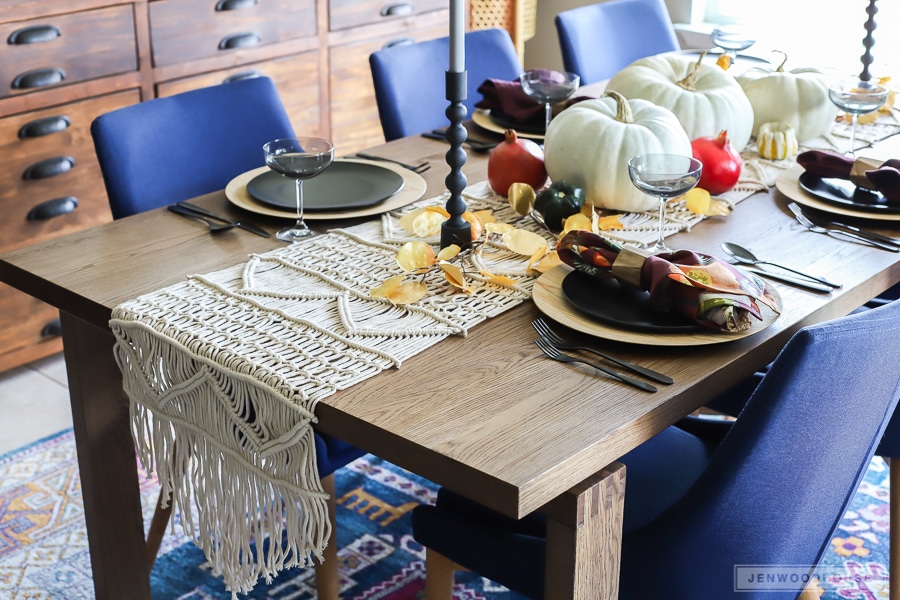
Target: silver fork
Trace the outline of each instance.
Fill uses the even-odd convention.
[[[670,377],[622,359],[612,356],[590,347],[582,346],[566,341],[550,328],[548,324],[541,318],[537,318],[531,323],[535,330],[552,345],[557,348],[563,350],[577,350],[590,352],[600,357],[621,367],[637,373],[657,382],[668,385],[674,383],[674,380]]]
[[[867,245],[873,246],[885,250],[895,252],[900,252],[900,247],[890,245],[873,240],[849,231],[825,227],[816,224],[809,219],[800,209],[796,204],[792,203],[788,207],[793,213],[798,222],[812,232],[825,234],[838,239],[851,239]]]
[[[202,215],[190,211],[176,205],[168,205],[167,207],[170,211],[183,216],[199,220],[204,222],[208,225],[210,233],[215,233],[235,228],[237,224],[229,222],[223,223],[212,220]]]
[[[358,152],[354,155],[360,158],[376,161],[381,161],[393,163],[419,174],[424,172],[430,169],[430,163],[426,161],[421,163],[418,165],[412,165],[397,160],[379,156],[360,152]]]
[[[657,388],[649,384],[595,363],[565,354],[556,348],[543,338],[539,338],[534,341],[541,351],[548,357],[554,360],[562,362],[575,362],[584,364],[592,367],[608,375],[613,378],[648,392],[656,392]]]

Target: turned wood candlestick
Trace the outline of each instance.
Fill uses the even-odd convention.
[[[875,16],[878,10],[876,6],[876,0],[870,0],[866,10],[868,17],[865,24],[866,34],[863,43],[865,51],[861,58],[863,69],[860,75],[860,80],[866,82],[870,80],[871,76],[869,72],[869,67],[874,61],[871,51],[874,44],[873,32],[877,26],[875,22]]]

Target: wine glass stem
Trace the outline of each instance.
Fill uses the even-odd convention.
[[[302,179],[298,178],[295,180],[296,186],[296,200],[297,218],[296,229],[305,229],[306,225],[304,221],[303,192],[302,183]]]
[[[550,124],[552,113],[552,104],[548,101],[545,105],[545,133]]]
[[[856,113],[851,113],[851,121],[850,144],[850,156],[855,158],[855,132],[857,124],[858,116]]]
[[[664,230],[666,207],[667,199],[664,197],[660,197],[658,212],[659,227],[658,228],[658,238],[656,248],[658,250],[666,250],[666,245],[664,239]]]

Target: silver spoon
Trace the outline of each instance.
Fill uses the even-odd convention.
[[[741,263],[753,265],[768,265],[789,271],[803,277],[826,285],[836,289],[841,288],[842,284],[833,283],[823,278],[816,277],[806,273],[778,264],[759,259],[749,250],[739,245],[725,241],[721,246],[723,250]]]

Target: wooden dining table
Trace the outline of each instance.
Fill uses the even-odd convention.
[[[783,300],[783,311],[771,325],[751,336],[723,343],[694,346],[636,345],[610,339],[582,338],[597,347],[673,377],[676,383],[651,394],[616,382],[590,369],[547,360],[535,345],[531,321],[542,314],[530,300],[476,327],[465,336],[452,336],[393,368],[318,402],[317,428],[515,518],[540,510],[548,516],[547,598],[616,598],[626,471],[617,459],[773,359],[792,334],[806,325],[845,315],[900,280],[900,255],[811,233],[796,223],[786,207],[788,200],[773,189],[741,201],[730,216],[711,218],[668,239],[671,245],[721,256],[720,243],[727,240],[751,247],[758,254],[841,282],[844,286],[828,295],[774,283]],[[120,303],[184,280],[187,276],[229,267],[283,244],[237,229],[212,235],[201,223],[159,209],[0,255],[0,280],[59,308],[96,596],[100,599],[151,598],[135,456],[127,400],[112,349],[114,340],[108,324],[112,309]],[[371,153],[408,162],[430,161],[432,168],[424,173],[430,198],[444,189],[446,143],[413,136],[371,149]],[[232,205],[222,190],[195,200],[216,212],[255,222],[273,233],[285,221],[250,213]],[[471,184],[486,178],[487,154],[470,153],[464,170]],[[316,227],[345,226],[346,221],[316,222]]]

